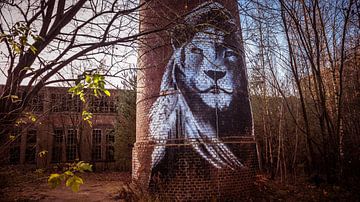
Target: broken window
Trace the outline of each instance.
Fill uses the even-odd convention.
[[[114,158],[115,154],[114,146],[115,140],[115,131],[112,129],[108,129],[106,132],[106,161],[113,161],[116,159]]]

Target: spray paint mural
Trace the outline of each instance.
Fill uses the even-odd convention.
[[[239,27],[230,13],[219,3],[210,2],[201,5],[195,9],[184,18],[183,22],[178,24],[172,31],[171,36],[173,49],[173,53],[166,67],[160,88],[160,95],[151,107],[149,115],[150,121],[150,139],[156,143],[151,158],[151,168],[154,169],[169,151],[166,146],[171,140],[177,140],[192,147],[194,151],[214,167],[236,169],[244,166],[239,158],[233,153],[231,149],[225,142],[226,138],[252,135],[252,120],[247,85],[247,78],[244,60],[244,56]]]

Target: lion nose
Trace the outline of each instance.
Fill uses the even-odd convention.
[[[224,71],[219,71],[207,70],[209,71],[204,71],[206,75],[213,79],[215,82],[220,79],[224,77],[226,74],[226,72]]]

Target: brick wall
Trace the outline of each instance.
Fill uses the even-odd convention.
[[[255,141],[251,129],[251,113],[247,107],[249,106],[246,86],[239,94],[241,98],[233,102],[232,110],[222,114],[216,110],[209,110],[195,104],[194,111],[199,114],[199,118],[207,119],[218,126],[219,133],[217,138],[226,145],[244,166],[231,169],[227,167],[219,169],[215,167],[199,154],[188,141],[180,138],[160,142],[152,138],[149,129],[150,120],[149,113],[159,97],[160,85],[166,66],[173,51],[170,42],[170,38],[167,31],[161,31],[154,34],[148,35],[143,38],[144,46],[139,49],[139,64],[138,78],[136,142],[133,151],[133,182],[164,200],[197,200],[201,201],[213,199],[230,200],[242,200],[254,190],[255,173],[258,164]],[[141,12],[141,18],[140,31],[147,31],[162,28],[167,25],[176,24],[177,16],[183,16],[205,1],[182,1],[158,0],[146,5]],[[165,154],[159,164],[152,168],[152,163],[154,148],[160,145],[166,146]],[[237,2],[232,0],[219,1],[232,14],[239,25],[239,18],[237,8]],[[240,75],[246,80],[242,84],[247,85],[244,64],[242,62]],[[188,99],[196,102],[200,99],[189,94]],[[198,145],[201,146],[214,144],[211,140]],[[239,131],[239,125],[246,125],[245,130]]]
[[[229,168],[219,169],[215,168],[201,157],[188,145],[181,144],[175,145],[170,145],[166,148],[169,151],[161,163],[152,173],[149,185],[149,189],[150,193],[154,194],[162,200],[201,201],[215,199],[220,199],[224,201],[242,200],[251,194],[255,189],[254,185],[255,179],[255,173],[258,167],[256,149],[256,145],[252,138],[239,138],[227,144],[232,148],[232,150],[242,161],[245,167],[234,170]],[[146,152],[153,146],[145,142],[141,144],[136,144],[135,151]]]
[[[106,132],[110,129],[114,129],[117,114],[115,108],[110,110],[108,106],[107,111],[95,111],[91,120],[93,128],[87,123],[82,120],[81,111],[84,106],[78,98],[74,96],[74,100],[78,100],[78,105],[74,104],[76,102],[70,102],[71,95],[67,92],[69,88],[57,87],[44,87],[39,93],[42,99],[36,102],[36,109],[33,104],[28,107],[27,111],[32,112],[37,119],[34,123],[27,118],[23,118],[24,123],[19,125],[16,129],[16,140],[10,147],[18,146],[18,150],[11,152],[5,156],[10,156],[8,163],[17,164],[30,164],[42,168],[48,166],[52,163],[72,162],[76,159],[91,162],[98,170],[102,169],[115,167],[115,161],[106,161]],[[101,144],[101,159],[95,163],[92,159],[92,129],[99,129],[102,131]],[[75,138],[77,139],[76,149],[80,152],[74,152],[75,159],[67,159],[67,140],[68,132],[73,129],[77,130]],[[54,161],[55,130],[61,130],[61,141],[58,142],[59,150],[55,150],[59,158]],[[116,105],[116,98],[119,94],[118,90],[111,90],[111,97],[107,97],[108,101],[112,101]],[[33,133],[35,140],[29,143],[29,135]],[[41,157],[37,154],[42,151],[47,151],[46,155]],[[11,156],[19,156],[13,162]],[[54,94],[59,95],[54,99]]]

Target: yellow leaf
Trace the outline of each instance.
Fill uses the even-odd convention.
[[[20,47],[19,47],[14,41],[12,45],[15,53],[20,53],[21,51]]]
[[[68,187],[69,187],[73,184],[74,178],[73,177],[69,177],[66,181],[65,185]]]
[[[57,186],[61,184],[62,175],[58,174],[54,173],[56,174],[51,174],[48,179],[48,183],[52,188],[56,188]]]
[[[74,176],[74,173],[70,171],[65,171],[64,174],[68,176]]]
[[[73,183],[71,186],[72,191],[74,192],[78,192],[80,188],[80,184],[76,183]]]
[[[30,45],[30,50],[34,53],[32,54],[36,54],[37,50],[34,46]]]
[[[9,137],[10,141],[14,141],[16,138],[16,136],[14,135],[9,135]]]
[[[89,75],[85,75],[85,81],[88,83],[92,82],[91,81],[91,76]]]
[[[104,89],[103,91],[106,95],[110,97],[111,95],[109,90]]]

